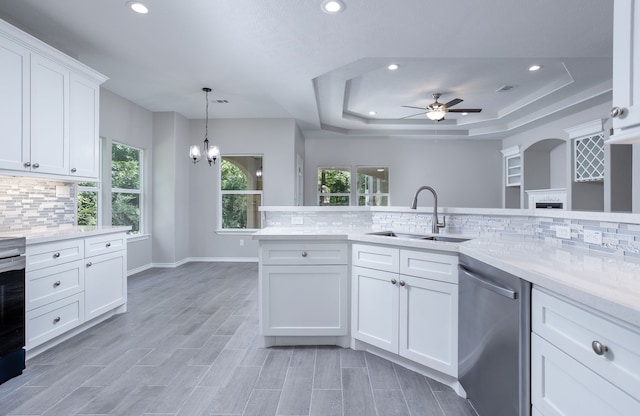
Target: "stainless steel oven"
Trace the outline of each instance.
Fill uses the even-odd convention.
[[[25,368],[25,256],[25,238],[0,238],[0,384],[16,376],[20,375]]]

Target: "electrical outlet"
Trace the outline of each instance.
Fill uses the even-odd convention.
[[[304,217],[300,216],[292,216],[291,219],[291,224],[294,225],[303,225],[304,221]]]
[[[242,246],[244,246],[244,239],[240,239],[239,241],[239,245]]]
[[[571,237],[571,230],[569,226],[557,226],[556,229],[556,237],[566,239],[570,239]]]
[[[602,232],[593,230],[584,230],[584,242],[587,243],[599,245],[602,245]]]

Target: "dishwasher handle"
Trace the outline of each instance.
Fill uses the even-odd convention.
[[[482,287],[488,290],[505,297],[512,299],[517,299],[517,292],[509,288],[501,286],[482,277],[472,272],[464,267],[463,265],[459,264],[458,267],[459,271],[463,273],[469,277],[473,282]]]

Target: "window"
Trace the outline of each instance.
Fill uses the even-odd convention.
[[[142,161],[143,151],[134,147],[113,143],[112,148],[112,225],[117,226],[131,226],[130,234],[138,234],[142,232],[142,220],[141,216],[142,210]]]
[[[322,167],[318,169],[318,193],[319,197],[318,206],[346,206],[350,205],[351,187],[351,171],[350,167],[341,168],[331,167]]]
[[[389,206],[389,169],[385,167],[357,167],[357,198],[359,206]]]
[[[238,230],[252,230],[261,228],[261,219],[259,208],[262,204],[263,192],[263,181],[262,156],[222,156],[220,164],[220,218],[221,230],[227,231]]]
[[[97,226],[101,225],[101,203],[100,182],[84,182],[77,185],[77,225],[86,226]]]

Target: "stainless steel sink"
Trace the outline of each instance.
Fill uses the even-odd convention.
[[[439,235],[428,235],[418,234],[402,233],[390,231],[381,231],[379,232],[366,233],[369,235],[372,235],[388,237],[405,238],[412,239],[426,240],[458,243],[470,240],[466,238],[450,237]]]

